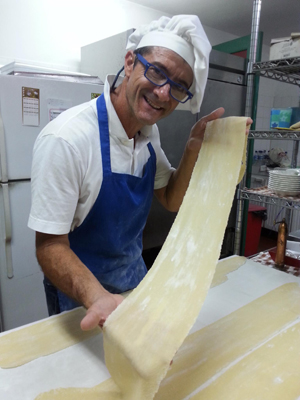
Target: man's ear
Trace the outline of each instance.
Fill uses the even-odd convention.
[[[130,50],[126,53],[125,57],[125,61],[124,68],[125,75],[128,79],[131,74],[133,70],[134,66],[135,56],[132,50]]]

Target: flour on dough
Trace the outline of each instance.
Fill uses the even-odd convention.
[[[240,173],[246,138],[245,132],[247,118],[230,117],[210,122],[207,126],[202,147],[184,200],[162,249],[149,272],[139,285],[109,317],[104,326],[103,333],[106,365],[115,382],[121,390],[123,400],[151,400],[158,389],[161,381],[167,372],[172,359],[193,325],[198,315],[212,281],[215,269],[220,253],[223,237]]]

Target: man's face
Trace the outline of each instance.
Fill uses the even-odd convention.
[[[142,125],[152,125],[162,118],[170,114],[176,107],[179,103],[169,93],[171,85],[167,84],[161,87],[156,86],[147,80],[148,79],[144,76],[145,68],[141,62],[137,61],[135,66],[130,69],[126,73],[128,80],[126,91],[126,96],[131,115]],[[161,47],[154,47],[151,53],[144,55],[144,57],[149,63],[153,64],[159,68],[173,81],[189,88],[193,81],[193,72],[191,68],[181,56],[171,50]]]

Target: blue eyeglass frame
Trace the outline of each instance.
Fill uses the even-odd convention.
[[[139,61],[144,65],[145,69],[144,75],[147,80],[156,86],[160,87],[164,86],[169,83],[170,84],[170,88],[169,93],[172,98],[179,102],[183,104],[187,102],[188,100],[192,99],[193,95],[190,91],[183,86],[173,81],[159,68],[153,64],[149,63],[145,58],[138,53],[136,55]],[[160,85],[153,82],[146,76],[147,72],[150,67],[154,67],[155,69],[159,70],[162,75],[165,76],[166,80],[165,84]],[[179,87],[185,90],[188,97],[183,101],[177,99],[172,95],[171,90],[172,86],[174,86]]]

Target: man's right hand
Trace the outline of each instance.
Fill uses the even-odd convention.
[[[94,328],[99,325],[102,328],[107,318],[118,306],[124,300],[123,296],[116,294],[107,293],[104,294],[88,308],[86,315],[81,322],[81,329],[84,331],[90,330]]]

